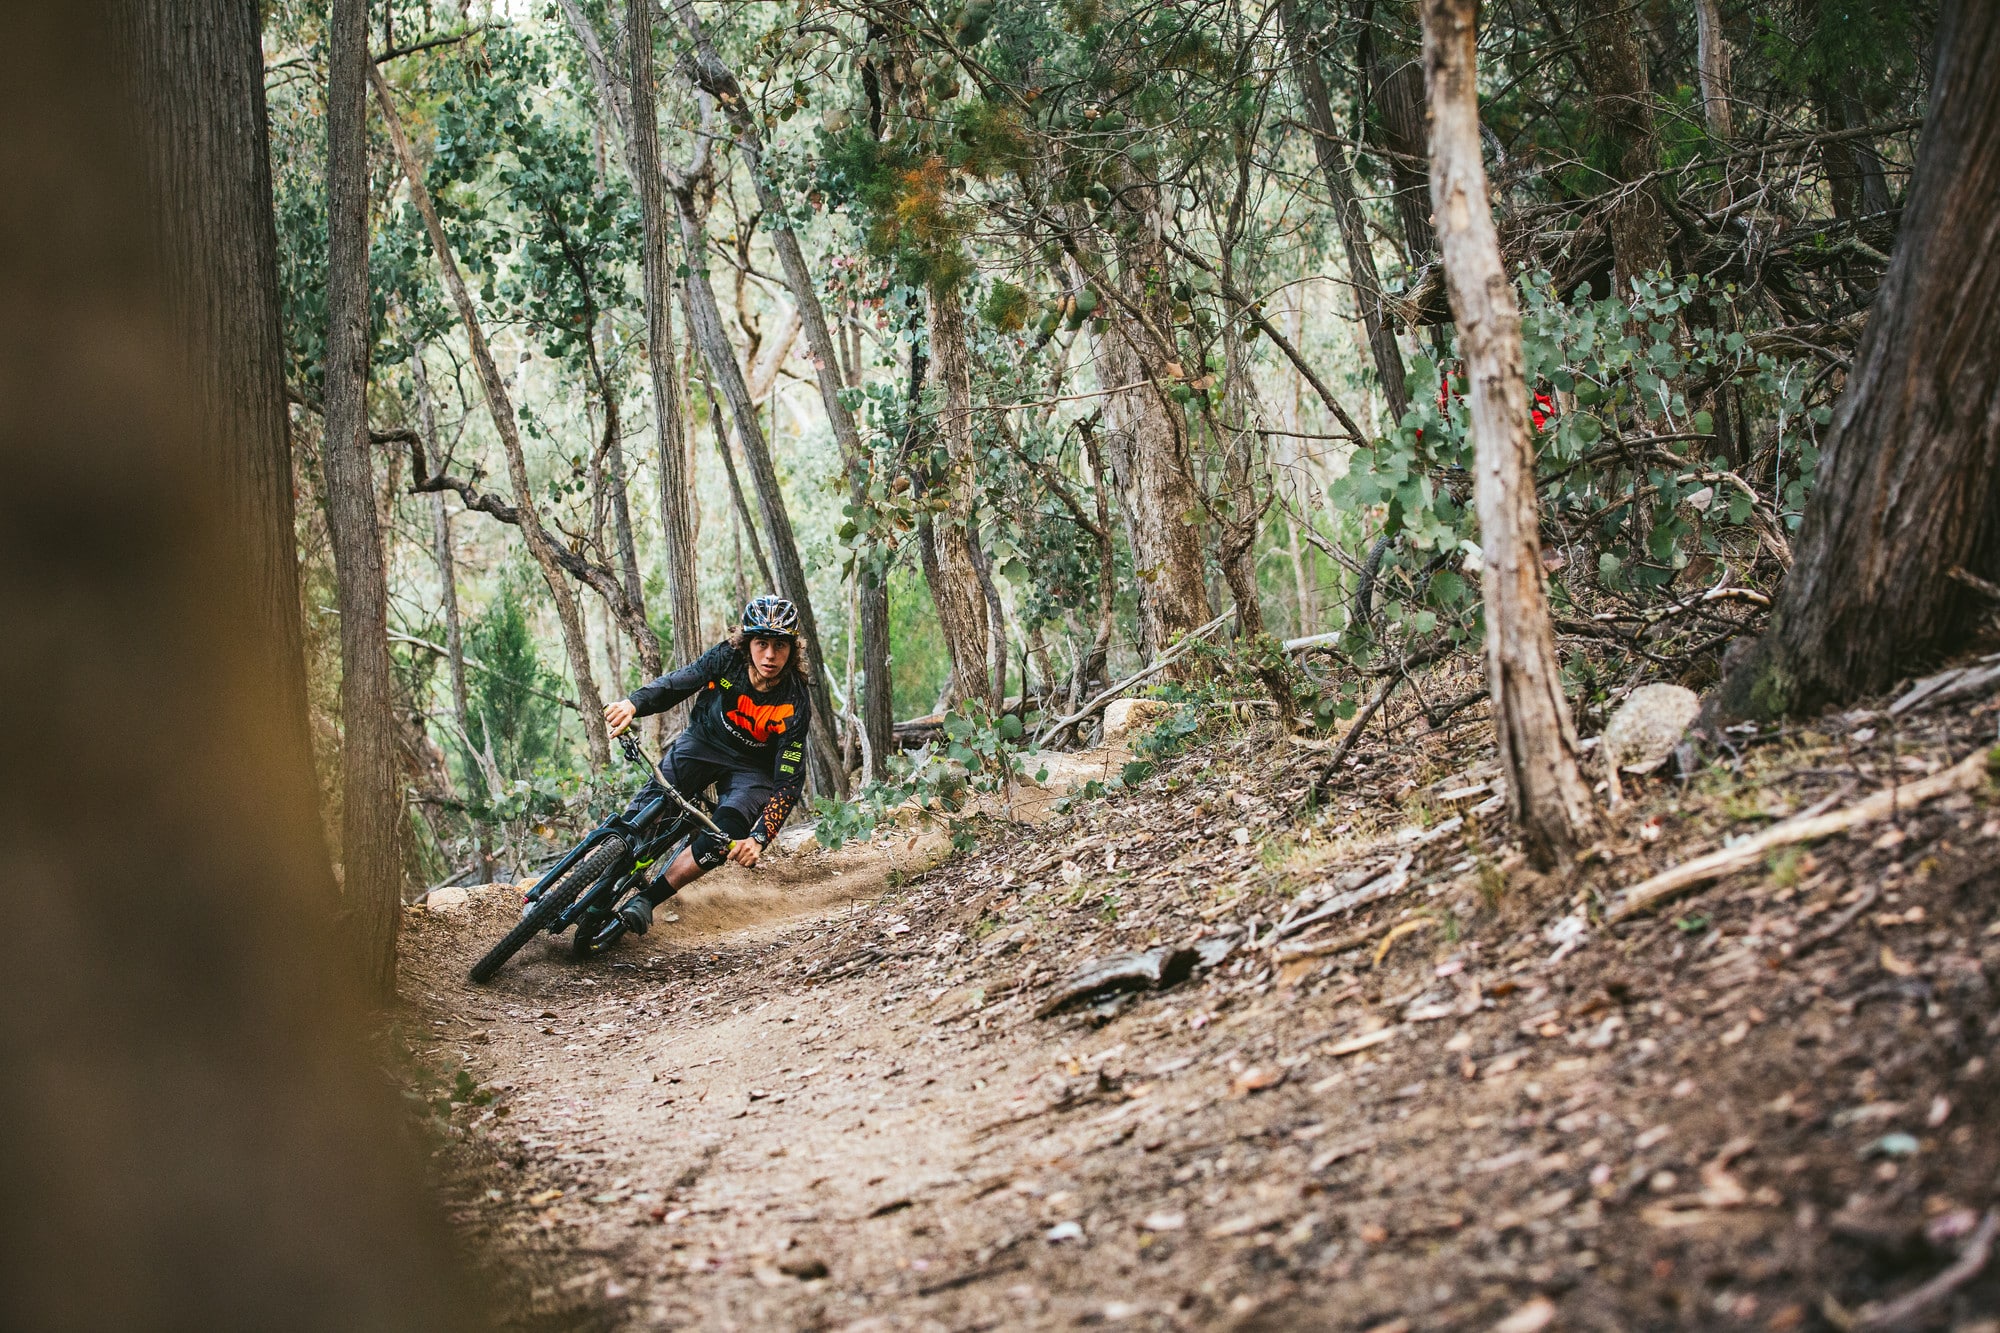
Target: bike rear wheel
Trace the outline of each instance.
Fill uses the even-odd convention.
[[[545,890],[508,934],[474,965],[468,975],[471,982],[478,984],[486,982],[535,935],[542,932],[576,897],[628,854],[624,838],[614,836],[606,839],[559,880]]]

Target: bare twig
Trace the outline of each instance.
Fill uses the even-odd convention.
[[[2000,1229],[2000,1211],[1989,1209],[1954,1263],[1930,1280],[1902,1297],[1858,1318],[1853,1325],[1856,1333],[1897,1333],[1917,1327],[1932,1308],[1981,1272],[1988,1261],[1996,1231]]]

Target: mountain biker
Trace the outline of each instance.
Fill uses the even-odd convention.
[[[659,763],[660,774],[685,796],[692,797],[713,783],[719,798],[713,821],[731,840],[726,843],[705,830],[697,833],[671,864],[619,910],[629,931],[646,934],[656,906],[725,861],[753,868],[797,802],[806,778],[805,749],[810,719],[809,666],[800,640],[798,608],[788,600],[765,594],[746,604],[739,629],[693,662],[660,677],[603,710],[612,736],[620,735],[636,717],[662,713],[686,699],[695,698],[688,723]],[[627,812],[635,813],[655,790],[650,782]]]

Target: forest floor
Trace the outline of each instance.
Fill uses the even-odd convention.
[[[1994,742],[1997,700],[1890,717],[1882,705],[1751,736],[1687,781],[1632,778],[1594,849],[1554,875],[1536,874],[1504,845],[1483,726],[1421,736],[1421,717],[1376,733],[1317,806],[1307,798],[1323,753],[1254,726],[1166,762],[1136,789],[990,829],[975,852],[955,857],[908,830],[833,855],[813,849],[702,883],[676,902],[679,920],[583,965],[558,941],[532,945],[484,989],[462,977],[519,908],[505,886],[408,919],[400,1027],[413,1097],[431,1099],[438,1183],[509,1328],[982,1329],[1084,1325],[1371,1330],[2000,1329],[2000,1265],[1986,1266],[2000,1194],[2000,1077],[1988,1049],[2000,1027],[2000,811],[1989,783],[1916,804],[1842,836],[1775,851],[1752,867],[1613,926],[1608,911],[1632,883],[1816,804],[1835,810],[1939,772]],[[1158,948],[1172,983],[1045,1011],[1089,960]]]

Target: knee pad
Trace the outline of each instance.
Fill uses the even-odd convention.
[[[713,817],[716,823],[728,836],[728,840],[721,839],[704,829],[695,835],[690,844],[690,849],[697,865],[704,871],[711,871],[723,864],[727,857],[728,841],[748,836],[749,823],[739,811],[725,807],[716,811]]]

